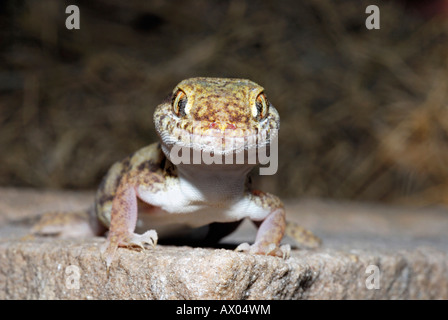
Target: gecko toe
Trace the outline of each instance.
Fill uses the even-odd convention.
[[[289,244],[285,244],[280,247],[280,251],[282,252],[282,257],[285,261],[286,260],[290,257],[291,251],[291,246]]]
[[[132,245],[140,247],[140,248],[145,249],[145,244],[147,244],[153,247],[154,248],[157,244],[158,238],[157,234],[155,230],[148,230],[150,231],[146,231],[144,234],[138,235],[140,234],[133,234],[131,238],[129,240],[129,245]]]
[[[261,255],[270,256],[274,256],[283,258],[285,260],[290,257],[291,247],[289,244],[282,245],[281,247],[274,243],[267,245],[261,245],[256,243],[252,245],[245,243],[241,243],[234,251],[240,252],[244,252]]]
[[[234,250],[237,252],[249,252],[251,248],[251,245],[248,243],[242,243]]]

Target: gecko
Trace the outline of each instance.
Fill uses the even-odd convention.
[[[320,239],[302,227],[286,222],[285,208],[281,200],[275,195],[253,188],[250,177],[251,170],[259,163],[247,160],[251,151],[257,152],[270,147],[272,142],[278,135],[280,124],[280,114],[267,98],[264,88],[256,83],[247,79],[197,77],[181,81],[167,98],[155,109],[153,120],[159,141],[142,148],[124,159],[112,165],[97,190],[87,227],[79,222],[80,233],[102,234],[107,230],[107,239],[102,252],[107,268],[109,268],[119,247],[142,247],[155,246],[159,238],[199,232],[207,225],[209,230],[202,236],[209,241],[217,241],[234,231],[245,218],[251,220],[258,229],[254,244],[244,243],[237,246],[236,251],[281,257],[289,257],[290,245],[280,245],[286,230],[301,242],[313,247],[320,245]],[[33,234],[56,233],[63,237],[64,233],[75,234],[74,227],[55,229],[55,216],[47,216],[34,226]],[[65,215],[63,225],[68,226],[69,216]],[[83,220],[79,216],[73,216],[78,222]],[[136,228],[144,232],[137,233]]]

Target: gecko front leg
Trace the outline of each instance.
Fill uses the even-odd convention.
[[[108,270],[113,260],[118,247],[140,246],[142,249],[146,243],[153,246],[157,245],[157,234],[155,230],[150,230],[140,235],[135,233],[134,232],[136,226],[138,210],[137,201],[138,191],[137,193],[138,181],[135,179],[131,179],[125,176],[120,183],[113,199],[108,237],[106,243],[106,248],[104,251],[104,255],[107,268]]]
[[[254,203],[270,210],[270,212],[262,221],[252,221],[257,225],[258,229],[255,242],[252,246],[247,243],[240,244],[236,249],[236,251],[241,251],[259,254],[277,256],[285,258],[289,257],[290,251],[290,245],[279,246],[285,232],[286,224],[285,210],[282,203],[276,196],[258,191],[252,191],[252,195],[254,198]]]

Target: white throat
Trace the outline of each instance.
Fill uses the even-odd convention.
[[[243,195],[245,187],[246,176],[254,165],[216,164],[211,165],[201,164],[180,164],[177,166],[181,192],[184,196],[191,199],[192,201],[205,202],[216,205],[223,203],[229,204],[229,202],[240,200]]]

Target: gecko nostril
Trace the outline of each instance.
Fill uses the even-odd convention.
[[[209,124],[209,128],[212,129],[218,129],[219,127],[219,125],[215,122],[213,122]]]
[[[232,130],[236,129],[236,127],[233,123],[229,123],[228,125],[227,123],[227,128],[225,129],[231,129]]]

